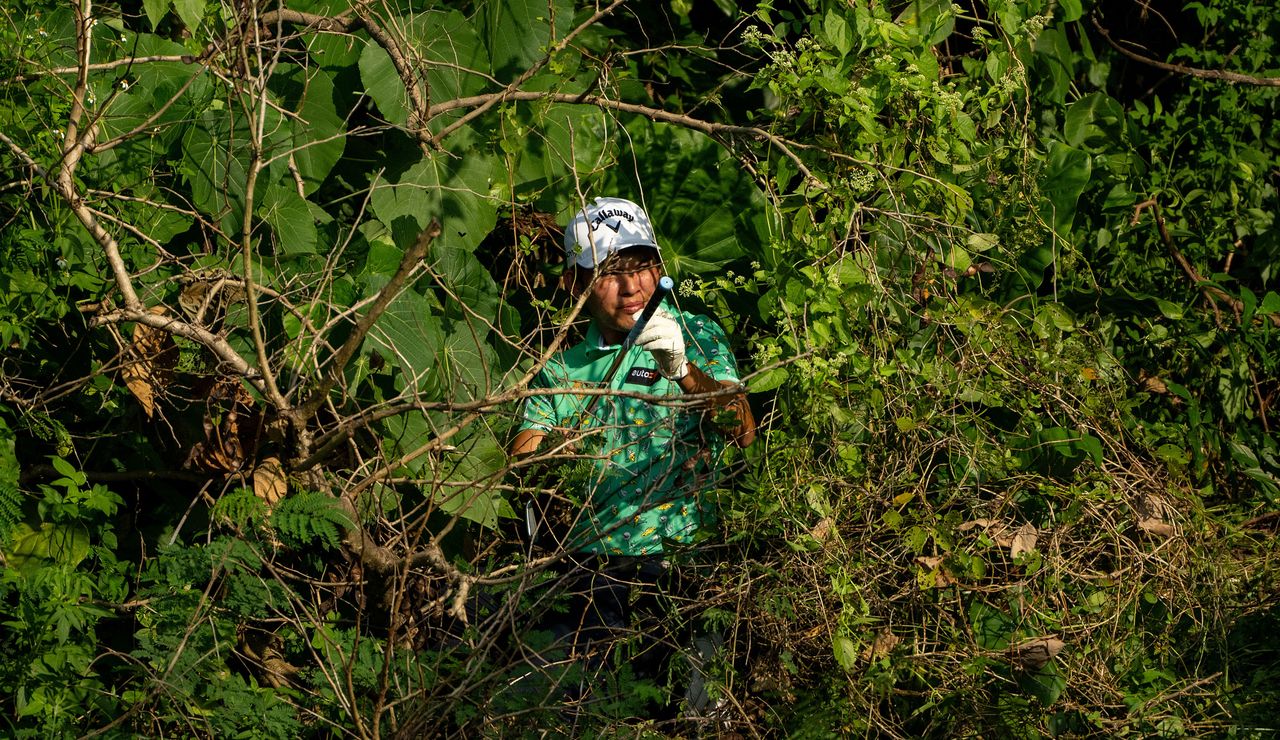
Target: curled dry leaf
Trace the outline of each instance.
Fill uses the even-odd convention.
[[[1008,525],[998,520],[980,518],[963,523],[957,527],[957,531],[963,532],[980,527],[984,529],[989,537],[1000,547],[1010,547],[1014,540],[1014,535],[1010,533]]]
[[[1029,523],[1024,523],[1016,532],[1013,536],[1009,545],[1010,551],[1010,558],[1016,558],[1023,553],[1029,552],[1035,549],[1038,539],[1038,533],[1036,527]]]
[[[955,579],[949,575],[943,566],[944,557],[939,556],[920,556],[915,558],[916,563],[929,572],[921,580],[923,586],[929,586],[927,576],[932,576],[932,587],[941,588],[955,583]]]
[[[824,517],[812,528],[809,534],[815,540],[821,543],[825,541],[830,536],[834,523],[832,517]]]
[[[126,363],[120,372],[126,386],[142,407],[148,418],[154,417],[157,392],[173,381],[173,371],[178,359],[177,347],[171,335],[165,331],[139,323],[135,325]],[[162,316],[166,311],[165,306],[154,306],[148,312]]]
[[[1140,530],[1157,537],[1166,538],[1177,535],[1177,528],[1174,523],[1175,509],[1162,497],[1152,494],[1144,494],[1135,508],[1138,520],[1137,525]]]
[[[889,654],[901,641],[901,638],[893,634],[890,629],[886,627],[879,632],[871,645],[864,649],[862,655],[863,660],[870,661]]]
[[[235,378],[219,378],[207,390],[204,424],[205,439],[193,445],[184,467],[211,472],[227,473],[240,471],[250,453],[258,447],[260,430],[260,414],[253,406],[253,398]]]
[[[288,482],[282,464],[277,457],[272,456],[264,459],[253,471],[253,485],[254,493],[266,503],[269,508],[278,502],[287,494]]]
[[[1013,662],[1031,670],[1039,669],[1043,667],[1064,648],[1065,643],[1054,635],[1030,639],[1010,648],[1010,655]]]

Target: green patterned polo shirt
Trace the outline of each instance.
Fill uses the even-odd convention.
[[[609,395],[602,397],[585,424],[576,424],[590,397],[567,393],[532,396],[526,400],[520,429],[578,428],[585,438],[577,446],[578,455],[594,455],[595,463],[584,490],[576,492],[584,503],[571,529],[568,550],[599,554],[642,555],[662,553],[666,542],[690,543],[699,528],[714,521],[715,513],[702,494],[712,487],[724,440],[701,421],[705,412],[654,402],[668,397],[677,402],[683,393],[676,383],[661,377],[649,352],[632,346],[610,385],[611,389],[657,397],[650,399]],[[581,343],[554,356],[532,382],[531,389],[598,388],[621,345],[605,346],[594,322]],[[735,363],[722,327],[706,316],[681,312],[673,317],[683,328],[688,361],[716,380],[738,382]]]

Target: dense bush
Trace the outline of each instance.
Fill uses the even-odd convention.
[[[831,736],[1263,734],[1277,711],[1275,538],[1280,452],[1273,430],[1280,325],[1276,9],[1239,0],[1122,8],[1033,0],[980,3],[573,4],[570,0],[263,4],[154,0],[99,7],[87,1],[6,9],[0,27],[0,220],[0,521],[5,733],[234,736],[618,733]],[[682,306],[715,313],[730,332],[763,427],[755,447],[726,456],[720,527],[682,568],[697,597],[671,601],[667,627],[616,651],[617,668],[583,707],[564,701],[578,666],[532,671],[526,655],[548,639],[530,626],[547,603],[547,566],[563,553],[525,550],[510,534],[528,486],[578,474],[573,460],[549,455],[550,479],[506,459],[512,419],[536,369],[575,332],[576,311],[557,288],[558,227],[588,194],[631,196],[653,215]],[[685,645],[691,632],[724,637],[708,672],[715,712],[700,719],[659,719],[686,681],[679,660],[655,676],[626,664],[648,641]]]

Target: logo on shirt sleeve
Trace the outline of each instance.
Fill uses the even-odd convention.
[[[653,386],[661,377],[658,371],[654,369],[639,367],[633,367],[629,372],[623,384],[633,384],[645,386]]]

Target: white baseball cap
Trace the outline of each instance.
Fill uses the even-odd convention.
[[[593,269],[611,255],[628,247],[643,246],[659,249],[654,230],[646,212],[634,202],[622,198],[600,197],[575,214],[566,228],[564,238],[567,258],[570,263],[586,269]]]

